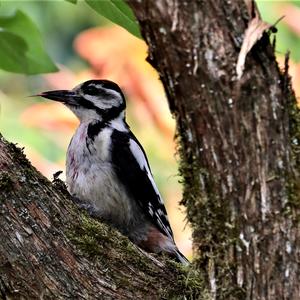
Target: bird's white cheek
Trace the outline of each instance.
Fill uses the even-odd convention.
[[[88,122],[92,120],[97,120],[100,118],[98,114],[93,110],[75,106],[66,105],[76,116],[81,122]]]

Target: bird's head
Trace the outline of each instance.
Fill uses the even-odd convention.
[[[107,80],[90,80],[80,84],[71,90],[58,90],[43,92],[37,95],[46,98],[63,103],[79,118],[81,122],[93,120],[110,121],[124,115],[124,113],[126,106],[125,98],[119,86],[114,82]]]

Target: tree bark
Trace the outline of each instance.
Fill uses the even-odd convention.
[[[134,245],[125,237],[112,228],[89,217],[78,209],[73,203],[63,183],[56,179],[52,184],[32,167],[19,148],[7,142],[0,136],[0,295],[0,299],[168,299],[182,295],[189,297],[198,297],[197,283],[198,279],[194,273],[178,268],[178,264],[169,262],[165,258],[161,261],[143,252]]]
[[[188,219],[192,226],[197,268],[206,274],[203,289],[214,299],[300,299],[300,293],[300,232],[299,223],[300,195],[299,171],[300,117],[287,73],[287,63],[285,73],[281,72],[275,60],[274,50],[269,41],[269,36],[266,32],[248,54],[243,76],[239,80],[236,71],[236,65],[246,29],[255,11],[250,0],[222,1],[218,0],[196,1],[164,0],[155,1],[130,0],[130,4],[139,22],[142,34],[149,47],[148,61],[158,70],[166,91],[171,112],[176,117],[181,159],[181,171],[184,183],[184,193],[182,203],[186,206]]]

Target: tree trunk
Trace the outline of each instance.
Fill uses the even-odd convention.
[[[165,260],[161,261],[143,252],[136,247],[126,238],[110,227],[90,218],[78,209],[73,203],[63,183],[56,179],[52,184],[32,167],[19,148],[12,144],[8,144],[0,134],[0,234],[1,238],[0,247],[0,299],[168,299],[180,295],[198,297],[197,284],[198,280],[192,272],[187,273],[184,269],[178,269],[177,264]]]
[[[149,61],[158,71],[167,93],[170,109],[177,121],[178,138],[180,142],[181,170],[184,182],[184,194],[182,202],[187,208],[188,219],[192,226],[197,268],[207,275],[203,289],[214,299],[300,299],[300,272],[299,267],[300,235],[299,220],[300,198],[299,158],[300,130],[300,117],[287,73],[287,63],[285,73],[281,73],[275,59],[274,50],[270,44],[268,34],[264,33],[247,56],[244,73],[240,80],[237,76],[236,67],[245,32],[256,11],[250,0],[223,1],[217,0],[198,1],[162,0],[158,1],[142,0],[130,0],[130,4],[140,24],[142,34],[149,47]]]

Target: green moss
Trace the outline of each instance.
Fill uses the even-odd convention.
[[[107,244],[111,242],[112,236],[109,232],[109,227],[89,217],[85,214],[81,213],[79,220],[81,220],[77,224],[70,228],[70,229],[67,233],[68,238],[72,241],[75,246],[86,256],[90,258],[100,258],[108,245]]]
[[[228,199],[220,199],[215,192],[219,184],[216,180],[200,163],[200,158],[193,157],[192,153],[197,153],[197,149],[191,149],[196,146],[185,137],[187,130],[181,130],[177,138],[178,145],[178,152],[180,156],[180,166],[179,170],[182,180],[184,190],[182,203],[187,209],[187,217],[193,230],[193,242],[197,251],[195,254],[194,263],[198,270],[202,270],[203,274],[200,281],[197,279],[197,284],[201,285],[201,299],[209,299],[210,295],[208,290],[210,283],[208,273],[212,265],[215,265],[216,281],[220,283],[217,286],[217,294],[220,299],[227,299],[233,297],[243,299],[245,292],[237,285],[232,284],[235,282],[232,274],[236,274],[236,266],[229,262],[228,255],[228,248],[241,243],[238,237],[239,233],[238,224],[229,224],[230,216],[230,203]]]
[[[129,260],[133,266],[137,267],[141,271],[145,270],[149,271],[149,260],[144,256],[138,252],[136,247],[124,236],[110,226],[100,222],[88,216],[84,213],[81,213],[80,217],[80,221],[67,232],[67,236],[72,242],[83,254],[91,259],[98,261],[103,259],[104,256],[106,262],[111,258],[115,264],[126,264]],[[108,254],[107,249],[111,249]]]
[[[285,69],[281,76],[281,80],[283,83],[283,87],[285,95],[287,99],[288,109],[289,132],[289,136],[291,148],[290,167],[287,171],[287,179],[288,201],[285,208],[284,212],[291,215],[292,209],[295,208],[300,209],[300,110],[294,92],[292,88],[291,79],[288,73],[288,55],[286,56]],[[298,221],[300,221],[298,216]],[[296,214],[292,214],[294,216]]]
[[[297,104],[295,96],[294,97],[293,93],[290,99],[289,110],[289,126],[290,138],[292,154],[292,164],[295,168],[294,181],[291,188],[295,190],[294,196],[296,196],[298,204],[298,207],[300,207],[300,177],[299,179],[300,173],[300,110],[298,105]]]
[[[193,266],[189,267],[186,267],[173,261],[168,260],[167,266],[171,269],[173,274],[175,274],[177,279],[176,288],[170,291],[165,295],[166,299],[172,299],[176,300],[187,299],[207,300],[210,299],[206,284],[205,279],[202,273],[193,269]]]
[[[1,172],[0,175],[0,190],[5,192],[12,191],[14,188],[14,182],[9,173],[7,172]]]
[[[292,157],[296,166],[296,169],[299,173],[300,169],[300,110],[297,104],[295,96],[294,98],[293,96],[291,100],[290,98],[291,103],[289,105],[289,120],[290,138],[292,150]]]
[[[138,251],[137,247],[117,231],[109,226],[94,219],[82,212],[79,217],[76,225],[72,225],[67,232],[67,236],[80,252],[80,253],[96,263],[98,267],[105,269],[125,270],[123,269],[130,261],[130,266],[139,271],[139,276],[141,276],[144,283],[143,289],[153,288],[153,286],[160,286],[157,292],[160,296],[159,299],[208,299],[199,296],[203,294],[204,286],[203,279],[198,272],[194,271],[166,258],[160,257],[162,261],[166,264],[166,272],[176,279],[167,286],[162,286],[158,281],[162,274],[159,268],[154,267],[148,258]],[[131,284],[130,279],[133,274],[128,274],[128,276],[113,271],[108,274],[117,288],[125,287],[130,290]],[[162,282],[166,281],[165,277]]]

